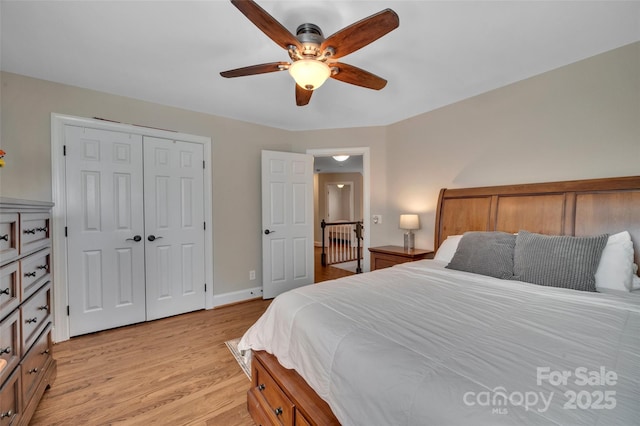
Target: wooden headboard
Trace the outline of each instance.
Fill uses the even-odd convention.
[[[523,230],[544,234],[582,236],[606,233],[611,234],[626,230],[631,234],[635,252],[635,262],[640,265],[640,176],[627,177],[485,187],[452,189],[444,189],[440,191],[435,224],[435,249],[450,235],[462,234],[466,231],[501,231],[513,233]]]

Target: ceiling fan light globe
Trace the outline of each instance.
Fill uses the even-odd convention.
[[[308,90],[314,90],[321,86],[331,75],[331,71],[327,64],[314,59],[302,59],[292,63],[289,68],[289,72],[299,86]]]

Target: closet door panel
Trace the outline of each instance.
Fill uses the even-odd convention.
[[[135,240],[136,235],[143,235],[144,227],[143,204],[142,139],[139,135],[65,125],[66,161],[68,249],[70,324],[70,335],[72,336],[144,321],[146,317],[145,302],[144,242]]]
[[[205,308],[204,242],[204,207],[202,194],[204,189],[203,146],[199,144],[149,137],[144,137],[145,233],[147,276],[147,319],[154,319]],[[152,210],[146,206],[154,206]]]

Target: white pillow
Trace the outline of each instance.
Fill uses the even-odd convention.
[[[638,269],[638,265],[634,263],[633,266],[632,286],[632,290],[640,290],[640,278],[637,274]]]
[[[463,235],[452,235],[448,236],[438,249],[433,259],[441,261],[448,263],[451,261],[457,249],[459,242]]]
[[[624,291],[632,291],[634,257],[633,244],[631,240],[630,235],[626,230],[619,233],[609,236],[607,243],[602,253],[601,259],[597,270],[595,274],[596,284],[596,289],[601,288],[606,288]]]

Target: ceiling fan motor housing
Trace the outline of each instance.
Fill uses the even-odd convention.
[[[317,57],[321,55],[320,46],[325,39],[324,38],[322,31],[319,26],[311,23],[305,23],[298,26],[296,32],[296,37],[303,47],[303,51],[299,53],[304,57],[312,56]]]

